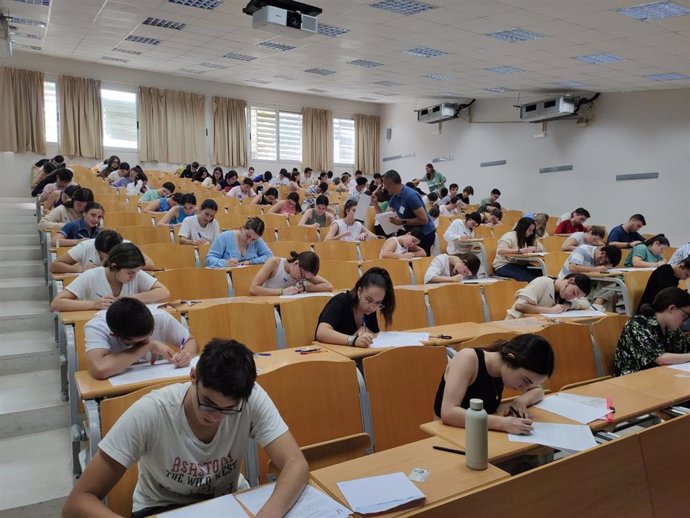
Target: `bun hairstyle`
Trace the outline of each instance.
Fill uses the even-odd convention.
[[[648,239],[644,243],[646,246],[650,246],[657,242],[662,245],[669,246],[670,246],[670,242],[669,241],[665,236],[664,234],[658,234]]]
[[[249,217],[243,226],[247,230],[251,230],[255,232],[258,236],[262,236],[265,229],[265,225],[263,221],[258,217]]]
[[[288,263],[292,263],[297,262],[302,270],[316,275],[318,274],[320,263],[319,257],[313,252],[307,251],[298,253],[294,251],[290,251],[290,256],[287,260]]]
[[[673,305],[678,308],[689,307],[690,305],[690,293],[677,287],[669,287],[663,289],[657,293],[652,303],[643,304],[638,311],[645,317],[652,317],[657,313],[661,313]]]
[[[549,377],[553,374],[555,363],[555,357],[549,342],[544,338],[538,335],[532,334],[522,334],[508,341],[501,340],[488,347],[486,350],[490,352],[498,352],[503,360],[510,368],[515,369],[523,368],[541,375]]]
[[[122,269],[131,269],[143,267],[145,263],[145,259],[142,253],[138,247],[131,243],[120,243],[112,248],[106,259],[102,262],[104,267],[116,272]]]

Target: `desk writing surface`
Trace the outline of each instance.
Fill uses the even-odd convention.
[[[435,444],[454,449],[454,445],[440,438],[429,438],[348,461],[311,472],[311,479],[344,505],[348,505],[337,486],[338,482],[399,472],[409,475],[413,468],[422,468],[430,471],[428,479],[424,482],[413,482],[426,496],[424,504],[435,503],[509,477],[508,473],[490,464],[486,470],[476,471],[466,468],[464,456],[432,449]],[[391,518],[403,514],[412,508],[419,509],[423,504],[413,506],[409,505],[384,513],[376,514],[376,518]]]
[[[496,329],[492,332],[505,332],[528,333],[537,333],[552,323],[550,321],[541,317],[528,317],[524,318],[492,321],[487,324]]]
[[[617,386],[638,391],[658,397],[664,400],[668,406],[690,399],[690,378],[687,373],[666,367],[656,367],[627,375],[617,377],[607,380],[607,383]]]
[[[59,317],[62,321],[64,325],[70,325],[74,324],[79,321],[87,321],[91,319],[99,310],[82,310],[80,311],[67,311],[59,312]]]
[[[397,289],[403,289],[415,291],[423,291],[426,295],[432,289],[444,286],[453,285],[460,285],[463,283],[457,282],[444,282],[440,283],[436,283],[408,285],[401,285],[394,287]]]
[[[391,348],[365,348],[331,344],[314,341],[312,345],[325,348],[344,357],[352,360],[356,360],[377,354]]]
[[[346,357],[320,345],[312,345],[295,348],[284,349],[266,352],[254,356],[256,365],[259,370],[259,377],[263,374],[284,366],[299,363],[318,361],[324,361],[347,362],[351,360]],[[321,347],[322,351],[304,354],[300,354],[297,350],[313,349],[311,348]]]
[[[489,323],[463,322],[460,323],[441,325],[408,330],[410,332],[428,332],[430,336],[429,340],[425,345],[444,346],[455,345],[482,335],[489,334],[497,332],[496,328]],[[452,336],[450,339],[436,338],[440,335]]]

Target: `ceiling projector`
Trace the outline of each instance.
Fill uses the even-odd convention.
[[[323,12],[321,8],[290,0],[251,0],[243,10],[244,13],[252,16],[252,28],[278,33],[292,38],[307,37],[318,32],[318,22],[316,17]]]

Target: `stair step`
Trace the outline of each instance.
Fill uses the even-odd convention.
[[[8,246],[0,245],[0,262],[5,261],[37,260],[42,260],[41,248],[38,243],[33,246],[9,245]]]
[[[14,515],[5,514],[4,510],[30,505],[49,500],[65,497],[72,490],[71,461],[71,441],[69,427],[64,426],[53,430],[0,440],[0,464],[3,468],[0,472],[0,512],[3,517]],[[59,516],[59,514],[45,514],[38,512],[33,517]]]
[[[40,277],[35,278],[26,278],[0,279],[0,301],[8,301],[20,299],[46,300],[49,295],[48,289],[44,279]]]
[[[0,301],[0,334],[26,330],[29,329],[36,331],[50,331],[54,330],[55,318],[53,314],[49,309],[49,304],[46,297],[43,297],[37,301],[19,300],[11,301]]]
[[[0,344],[0,376],[53,369],[59,367],[57,346],[55,342],[54,332],[48,331],[32,331],[27,331],[7,333],[3,334]]]
[[[62,497],[33,504],[24,505],[8,510],[0,511],[0,518],[34,518],[38,517],[45,518],[61,518],[62,509],[67,497]],[[0,498],[0,510],[2,507],[2,501]]]
[[[35,433],[69,425],[69,416],[68,403],[61,401],[60,386],[60,369],[53,369],[19,374],[0,376],[0,438],[12,437],[30,433]]]
[[[4,261],[0,262],[0,279],[27,278],[34,278],[39,277],[43,278],[44,272],[43,260],[32,260],[30,261]]]
[[[4,233],[0,234],[0,243],[3,245],[38,246],[40,246],[39,235],[35,232],[28,232],[22,229],[22,233]]]

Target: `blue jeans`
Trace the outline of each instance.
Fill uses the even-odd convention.
[[[495,275],[497,276],[511,278],[520,281],[530,282],[536,278],[542,276],[541,270],[534,268],[530,268],[526,265],[513,263],[510,263],[495,270]]]

